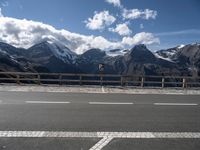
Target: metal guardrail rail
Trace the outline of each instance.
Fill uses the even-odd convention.
[[[124,75],[102,74],[82,74],[60,73],[39,73],[19,72],[0,72],[0,83],[5,84],[5,83],[26,84],[48,84],[69,85],[110,85],[123,86],[144,87],[157,87],[161,88],[170,87],[190,88],[192,87],[199,88],[200,86],[200,77],[178,76],[150,76],[128,75]]]

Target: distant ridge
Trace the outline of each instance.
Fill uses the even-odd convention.
[[[147,49],[146,45],[135,45],[132,49],[128,50],[119,50],[121,49],[111,50],[106,52],[99,49],[91,49],[80,55],[75,53],[61,43],[57,42],[48,41],[44,41],[27,49],[17,48],[11,45],[4,43],[0,42],[0,71],[12,71],[35,72],[43,72],[78,73],[99,73],[98,67],[99,63],[105,63],[105,73],[114,74],[123,74],[146,75],[189,75],[191,76],[200,74],[200,44],[196,43],[185,45],[180,45],[176,47],[164,50],[161,50],[154,53]],[[114,54],[114,55],[107,54],[108,52]]]

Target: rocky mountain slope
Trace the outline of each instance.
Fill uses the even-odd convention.
[[[192,75],[196,75],[196,76],[200,74],[200,45],[199,43],[195,43],[193,44],[183,45],[173,48],[165,50],[162,50],[155,53],[162,57],[166,59],[170,60],[174,62],[180,66],[185,67],[183,68],[188,68],[188,73],[189,71]]]
[[[147,49],[146,45],[138,45],[129,50],[111,50],[107,53],[99,49],[91,49],[87,51],[81,55],[76,54],[66,47],[58,42],[44,41],[41,43],[39,43],[29,48],[30,49],[17,48],[5,43],[0,43],[0,71],[8,71],[41,72],[47,72],[70,73],[99,73],[98,66],[101,63],[105,64],[105,73],[114,74],[120,74],[143,75],[195,75],[193,74],[199,75],[200,69],[200,44],[190,44],[185,46],[181,46],[165,50],[161,50],[154,53]]]

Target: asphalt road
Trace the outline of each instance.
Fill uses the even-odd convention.
[[[27,131],[78,132],[162,132],[170,132],[174,133],[181,132],[185,132],[200,133],[200,96],[190,95],[139,95],[117,94],[90,94],[56,93],[24,92],[0,92],[0,131]],[[46,149],[50,150],[57,149],[72,149],[83,150],[92,147],[98,140],[98,138],[60,138],[52,139],[52,137],[40,138],[18,138],[0,137],[0,149],[16,150],[31,149]],[[126,150],[133,150],[131,149],[141,150],[145,149],[152,150],[172,150],[200,150],[200,139],[198,138],[183,139],[175,138],[135,139],[127,139],[115,138],[110,140],[110,141],[103,149],[108,150],[113,149]]]

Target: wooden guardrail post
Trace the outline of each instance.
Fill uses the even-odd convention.
[[[62,85],[62,74],[59,74],[59,85]]]
[[[100,78],[100,84],[102,87],[103,83],[103,75],[101,75]]]
[[[79,85],[82,85],[82,75],[80,75],[79,78]]]
[[[20,75],[18,74],[16,75],[17,79],[16,81],[18,85],[19,83],[20,85]]]
[[[123,79],[124,86],[128,86],[128,77],[126,75]]]
[[[182,86],[184,88],[186,88],[186,78],[183,78],[183,79],[182,83],[183,81]]]
[[[123,86],[124,85],[123,80],[123,76],[121,76],[120,80],[121,78],[121,86]]]
[[[141,87],[144,87],[144,83],[145,79],[146,78],[142,77],[141,82]]]
[[[41,80],[40,74],[37,75],[38,84],[40,85],[41,83],[40,78]]]
[[[163,76],[162,81],[162,88],[166,87],[165,86],[165,78]]]

